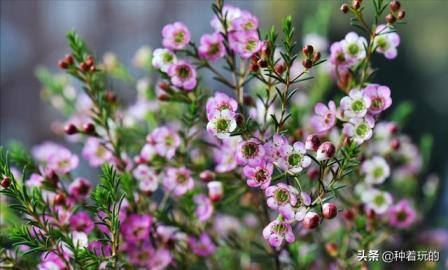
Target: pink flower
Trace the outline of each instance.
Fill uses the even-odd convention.
[[[372,136],[373,132],[372,131],[373,128],[375,123],[373,117],[367,114],[365,118],[352,118],[349,123],[345,123],[343,127],[343,133],[347,136],[351,138],[358,144],[362,144],[364,141],[369,140]]]
[[[148,215],[132,214],[122,223],[121,228],[121,232],[125,241],[131,243],[139,241],[148,238],[152,222],[152,217]]]
[[[135,245],[134,243],[128,242],[128,247],[127,245],[126,250],[127,254],[128,252],[129,260],[133,265],[143,267],[141,268],[149,269],[149,264],[152,257],[154,253],[154,249],[152,245],[148,242],[147,243],[146,241],[139,245]]]
[[[349,118],[354,118],[352,117],[360,118],[365,116],[371,104],[370,98],[364,94],[364,92],[357,89],[352,89],[348,96],[343,97],[340,102],[340,106],[343,111],[344,117]]]
[[[113,155],[112,154],[103,144],[100,139],[95,138],[92,137],[88,138],[84,147],[82,151],[82,156],[88,161],[89,161],[90,166],[94,167],[98,167],[105,163],[105,162],[110,161]]]
[[[377,52],[383,54],[388,59],[392,59],[396,58],[397,54],[397,48],[400,43],[400,39],[399,35],[395,32],[392,27],[385,25],[378,25],[376,29],[377,34],[374,40],[374,46]]]
[[[158,248],[152,255],[149,261],[149,269],[154,270],[161,270],[165,269],[169,266],[173,259],[171,254],[170,251],[164,248]]]
[[[233,30],[238,31],[243,31],[248,32],[253,31],[257,31],[258,27],[258,18],[249,12],[245,10],[241,11],[241,16],[232,21],[232,26]]]
[[[307,167],[311,164],[311,160],[306,154],[306,150],[304,144],[301,142],[295,142],[293,146],[288,144],[283,146],[280,150],[281,157],[278,163],[279,167],[284,170],[291,174],[296,174],[300,173],[303,169]]]
[[[200,45],[198,49],[200,57],[211,61],[215,61],[224,56],[226,52],[225,49],[223,42],[223,38],[221,34],[219,33],[215,33],[211,34],[205,34],[201,37],[200,41]]]
[[[335,125],[336,119],[336,107],[334,102],[331,101],[328,103],[328,107],[321,103],[316,104],[314,109],[316,114],[312,116],[310,120],[311,124],[316,131],[316,132],[320,133],[325,132],[329,130]]]
[[[255,139],[250,139],[246,141],[242,141],[238,146],[236,158],[237,163],[240,165],[247,165],[253,166],[257,165],[264,156],[265,154],[265,150],[261,142]]]
[[[242,11],[238,8],[228,4],[225,4],[222,11],[226,16],[226,22],[228,31],[232,31],[234,30],[233,25],[233,21],[240,17],[242,13]],[[216,32],[224,32],[224,28],[219,19],[217,16],[214,16],[210,23],[213,28],[214,28]]]
[[[396,204],[390,207],[388,212],[389,214],[389,221],[390,225],[391,225],[398,228],[407,228],[411,226],[415,219],[416,214],[415,211],[410,205],[408,200],[401,200]]]
[[[363,95],[369,98],[370,100],[370,106],[368,109],[371,114],[377,114],[385,110],[391,106],[392,102],[390,89],[386,86],[383,86],[375,84],[370,84],[363,89]]]
[[[323,142],[319,147],[317,151],[316,158],[319,161],[327,160],[332,158],[334,156],[336,149],[333,143],[329,142]]]
[[[25,185],[28,187],[41,187],[44,180],[44,177],[38,174],[34,173],[33,173],[27,181],[26,179]]]
[[[193,238],[195,237],[190,237],[188,242],[193,252],[194,253],[199,256],[208,256],[212,255],[215,251],[216,250],[216,246],[215,245],[211,239],[206,233],[202,233],[199,238],[200,239]]]
[[[86,212],[81,211],[71,216],[70,221],[70,226],[72,230],[82,232],[89,233],[93,230],[94,226],[94,224],[92,220]]]
[[[183,23],[179,22],[174,22],[176,23],[165,25],[162,30],[163,41],[162,42],[163,46],[169,49],[175,50],[179,50],[182,49],[189,43],[190,39],[190,33],[188,29]]]
[[[229,38],[230,46],[232,50],[239,54],[241,57],[246,59],[249,58],[256,53],[262,48],[263,42],[259,38],[258,33],[255,31],[246,32],[238,31],[230,34]]]
[[[174,157],[175,153],[181,142],[180,138],[176,131],[171,128],[166,126],[161,126],[163,127],[158,127],[151,132],[151,133],[147,138],[147,142],[154,148],[151,150],[147,149],[145,150],[146,145],[143,150],[148,151],[148,154],[143,157],[146,161],[146,157],[150,158],[149,161],[152,157],[151,156],[154,152],[163,157],[170,159]]]
[[[136,167],[133,172],[134,177],[139,181],[138,186],[139,184],[139,189],[144,192],[153,192],[157,189],[159,181],[158,177],[153,169],[147,166],[148,165],[141,164]]]
[[[47,141],[32,148],[32,154],[35,159],[41,162],[48,162],[49,157],[56,153],[61,149],[64,149],[64,147],[60,145],[53,142]]]
[[[231,98],[227,95],[221,92],[217,92],[214,96],[209,98],[206,105],[207,117],[209,121],[211,120],[217,115],[224,110],[230,111],[233,116],[236,112],[238,108],[238,104],[235,99]]]
[[[206,196],[202,194],[201,194],[194,196],[193,201],[195,202],[196,206],[196,210],[195,212],[197,217],[199,221],[204,222],[207,220],[212,216],[213,212],[213,206],[211,200]]]
[[[173,192],[175,196],[181,196],[191,189],[193,189],[194,183],[193,179],[189,170],[184,167],[179,168],[168,168],[166,171],[166,176],[163,183],[165,188],[169,191]]]
[[[291,243],[295,241],[295,237],[292,231],[291,225],[289,223],[282,221],[278,220],[274,220],[266,226],[263,230],[263,237],[268,241],[271,246],[276,247],[280,247],[282,244],[285,239],[287,243]]]
[[[60,149],[55,153],[54,153],[49,157],[47,165],[47,168],[53,170],[57,173],[64,174],[68,173],[77,167],[79,162],[79,158],[75,155],[71,153],[68,149],[62,148],[64,149]]]
[[[288,145],[288,141],[286,137],[282,135],[276,134],[275,134],[272,139],[272,140],[267,142],[264,146],[266,154],[267,154],[265,158],[267,161],[276,163],[280,158],[281,156],[281,149],[286,145]]]
[[[248,165],[244,167],[244,175],[248,178],[247,183],[250,187],[261,187],[259,188],[264,189],[266,188],[270,185],[271,181],[271,176],[273,172],[273,164],[262,160],[253,167]]]
[[[167,73],[171,79],[171,83],[175,86],[187,91],[191,91],[196,87],[197,83],[197,73],[195,68],[188,62],[184,60],[180,60],[174,63],[168,67]]]
[[[223,173],[231,171],[238,166],[235,158],[238,141],[237,137],[231,137],[233,138],[224,139],[220,142],[222,142],[219,148],[213,148],[213,158],[216,163],[215,171],[219,173]]]
[[[68,189],[69,191],[70,196],[71,196],[77,200],[82,200],[88,198],[92,188],[92,184],[86,179],[82,178],[78,178],[73,182],[71,183]]]
[[[95,240],[90,243],[89,242],[88,249],[91,251],[97,256],[110,256],[111,254],[111,245],[106,242],[104,242],[99,240]]]
[[[335,42],[331,45],[330,50],[330,63],[336,66],[344,68],[350,66],[354,61],[351,59],[346,57],[344,50],[341,43],[339,42]]]
[[[66,266],[63,259],[59,257],[56,253],[52,252],[47,252],[41,255],[41,263],[37,266],[38,270],[61,270],[66,269]]]
[[[294,217],[294,212],[293,207],[298,203],[297,196],[300,193],[292,186],[281,183],[279,183],[276,185],[268,187],[265,191],[265,195],[267,196],[267,204],[270,208],[278,211],[285,219],[289,220]]]

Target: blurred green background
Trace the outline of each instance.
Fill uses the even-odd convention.
[[[160,46],[160,29],[167,23],[180,20],[190,27],[193,40],[198,40],[201,34],[212,31],[209,22],[212,16],[210,9],[211,2],[186,0],[180,1],[62,1],[27,1],[1,0],[0,64],[1,70],[0,144],[4,145],[12,139],[20,140],[28,147],[48,139],[57,139],[50,129],[51,122],[55,117],[54,113],[45,102],[39,100],[40,85],[34,75],[35,66],[44,65],[56,71],[56,61],[68,51],[64,36],[68,30],[75,29],[86,39],[97,56],[107,51],[114,51],[124,63],[131,65],[132,56],[139,47],[146,45],[155,48]],[[396,61],[389,61],[377,56],[373,61],[380,69],[375,78],[377,82],[390,86],[395,106],[404,101],[412,102],[413,111],[404,130],[417,142],[427,133],[434,138],[434,146],[427,174],[435,172],[445,181],[448,171],[448,91],[448,19],[447,15],[448,1],[420,0],[402,0],[402,4],[407,14],[406,18],[407,24],[400,27],[401,43]],[[279,26],[280,19],[288,15],[293,15],[300,45],[303,31],[317,31],[328,36],[331,42],[342,39],[348,31],[355,30],[349,24],[349,17],[338,11],[342,1],[301,0],[297,1],[229,1],[227,2],[249,10],[259,17],[263,34],[272,25]],[[443,216],[448,204],[448,182],[443,181],[438,203],[429,222],[434,222],[438,216]],[[328,25],[305,25],[304,21],[313,16],[323,16],[328,9],[330,18]],[[135,96],[135,89],[125,89],[125,95]]]

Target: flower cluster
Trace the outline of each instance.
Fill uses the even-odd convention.
[[[64,132],[69,142],[82,145],[81,161],[73,149],[51,142],[45,142],[32,148],[31,154],[16,145],[0,151],[1,192],[11,198],[5,211],[15,220],[22,221],[5,238],[19,247],[14,255],[0,251],[0,261],[10,262],[12,268],[29,264],[38,269],[202,269],[215,268],[254,269],[269,268],[275,263],[277,269],[298,269],[309,264],[306,258],[315,258],[315,269],[344,269],[354,263],[345,250],[357,250],[376,245],[389,234],[400,237],[399,229],[411,232],[422,214],[413,192],[400,188],[420,177],[426,159],[410,138],[399,131],[401,123],[382,120],[382,112],[392,107],[392,91],[388,86],[374,82],[372,59],[377,51],[389,59],[395,58],[400,40],[390,16],[398,17],[403,11],[397,1],[391,1],[387,24],[377,23],[388,4],[375,0],[375,23],[370,26],[363,15],[365,2],[354,0],[352,7],[343,6],[342,11],[353,15],[361,28],[370,34],[368,39],[354,32],[348,33],[343,40],[333,43],[327,52],[329,41],[318,33],[307,33],[305,47],[297,49],[292,17],[283,19],[280,33],[274,29],[261,36],[258,18],[248,11],[218,1],[213,5],[212,32],[202,35],[196,44],[185,23],[175,22],[162,27],[162,47],[152,50],[145,46],[137,52],[133,64],[148,71],[153,67],[161,79],[153,84],[150,76],[135,80],[112,52],[106,53],[102,62],[91,56],[84,41],[73,31],[67,35],[72,52],[60,61],[59,66],[83,84],[82,91],[48,72],[39,72],[47,97],[68,119],[64,128],[54,128],[57,134]],[[137,101],[125,108],[107,79],[109,76],[137,88]],[[312,77],[331,79],[343,91],[329,95],[330,87],[319,84],[315,92],[311,93]],[[212,91],[199,80],[203,70],[210,72],[222,88]],[[103,170],[99,179],[87,171],[88,181],[75,170],[85,165]],[[39,253],[39,261],[26,261],[28,252]],[[437,182],[433,180],[425,190],[429,198]],[[327,55],[328,65],[320,67]],[[364,268],[361,261],[353,268]]]

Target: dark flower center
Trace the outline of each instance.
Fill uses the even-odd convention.
[[[289,199],[289,192],[287,190],[283,189],[279,189],[275,194],[275,197],[278,202],[283,203],[287,202]]]
[[[396,218],[398,221],[402,221],[402,222],[406,220],[408,216],[406,212],[402,210],[398,212],[397,211]]]
[[[256,155],[258,151],[258,146],[257,144],[252,142],[247,142],[243,147],[243,153],[246,158],[250,158]]]
[[[261,169],[257,171],[255,175],[255,178],[257,182],[264,182],[267,178],[267,174],[266,170],[262,169]]]
[[[189,67],[185,65],[181,65],[183,66],[178,67],[177,72],[178,76],[181,78],[185,79],[189,77],[191,71]]]
[[[375,109],[379,109],[383,107],[384,102],[382,98],[378,97],[377,97],[373,99],[372,100],[371,107]]]

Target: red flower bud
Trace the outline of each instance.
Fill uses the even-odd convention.
[[[88,71],[90,68],[91,67],[84,62],[81,62],[80,65],[80,69],[83,71]]]
[[[264,68],[268,66],[266,65],[268,65],[266,60],[262,59],[261,59],[257,61],[257,65],[260,67]]]
[[[117,99],[117,97],[115,93],[111,91],[106,91],[105,96],[105,100],[110,103],[115,103]]]
[[[83,131],[88,134],[92,134],[95,133],[95,128],[94,124],[90,123],[86,123],[83,127]]]
[[[168,95],[164,94],[161,94],[157,96],[158,100],[163,101],[168,101],[170,99]]]
[[[314,49],[312,45],[306,45],[302,50],[303,54],[305,54],[307,56],[313,54]]]
[[[11,179],[10,178],[6,176],[7,177],[4,177],[0,183],[1,186],[6,189],[7,188],[9,187],[11,183]]]
[[[404,19],[406,14],[405,10],[400,10],[397,15],[397,18],[400,20]]]
[[[240,127],[244,124],[245,120],[244,115],[240,113],[238,113],[235,118],[237,126]]]
[[[89,67],[90,67],[94,64],[94,60],[93,56],[90,55],[85,62],[85,64]]]
[[[350,221],[354,219],[355,215],[354,211],[351,209],[345,209],[342,213],[342,214],[346,220]]]
[[[307,173],[308,177],[312,180],[318,179],[317,178],[319,175],[319,170],[317,169],[309,169]]]
[[[319,224],[320,218],[318,214],[314,212],[308,212],[305,216],[303,223],[304,228],[311,230],[311,229],[315,229]]]
[[[69,65],[68,64],[68,63],[63,60],[59,60],[58,62],[58,66],[62,69],[67,69]]]
[[[334,243],[327,243],[325,246],[325,248],[327,252],[330,256],[335,257],[337,255],[338,251],[338,246]]]
[[[368,219],[373,220],[376,218],[376,212],[372,209],[366,209],[366,215]]]
[[[64,205],[66,200],[66,198],[64,194],[62,193],[60,193],[56,195],[54,199],[54,203],[57,205]]]
[[[314,134],[307,136],[305,143],[305,148],[308,150],[317,151],[320,145],[320,140],[318,136]]]
[[[395,138],[393,139],[392,139],[390,143],[390,147],[395,150],[398,150],[399,149],[401,144],[399,139]]]
[[[333,143],[329,142],[324,142],[324,143],[320,145],[317,151],[316,159],[320,161],[322,160],[326,160],[330,159],[334,156],[336,149]]]
[[[47,172],[45,176],[45,180],[50,184],[54,186],[56,186],[59,181],[59,178],[55,171],[51,170],[52,171]]]
[[[169,89],[170,85],[167,81],[161,81],[159,84],[159,88],[165,91]]]
[[[347,4],[343,4],[343,6],[342,4],[340,9],[345,15],[349,10],[349,6]]]
[[[353,8],[355,9],[359,9],[361,5],[361,1],[357,0],[355,0],[353,3]]]
[[[212,181],[207,184],[208,188],[208,192],[209,196],[210,199],[215,202],[220,200],[223,196],[223,187],[221,182],[219,181]]]
[[[329,219],[333,219],[337,214],[337,208],[335,204],[333,203],[326,203],[322,205],[322,214],[324,218]]]
[[[313,63],[310,59],[306,59],[302,61],[302,65],[307,69],[310,69],[312,67]]]
[[[248,95],[246,95],[243,97],[243,101],[244,105],[251,106],[255,106],[255,103],[252,97]]]
[[[250,66],[250,70],[253,72],[257,72],[259,70],[259,66],[255,63],[251,63]]]
[[[64,62],[65,62],[69,65],[72,65],[74,62],[73,56],[71,54],[67,54],[66,56],[65,54],[64,60],[63,58]]]
[[[385,18],[387,22],[387,23],[391,24],[395,23],[396,19],[395,16],[391,15],[393,14],[388,14]]]
[[[69,124],[64,127],[64,132],[68,135],[72,135],[78,133],[78,130],[76,126],[72,124]]]
[[[200,179],[205,182],[209,182],[214,180],[215,178],[215,173],[209,170],[204,170],[206,171],[202,171],[199,175]]]
[[[281,74],[285,71],[285,66],[283,64],[279,63],[275,65],[275,69],[276,73]]]
[[[390,2],[389,6],[391,11],[394,12],[399,10],[401,6],[401,3],[398,1],[394,0]]]

